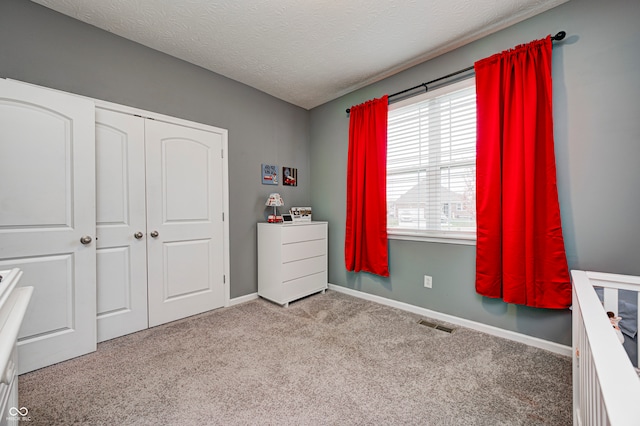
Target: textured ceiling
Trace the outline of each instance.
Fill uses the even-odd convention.
[[[556,6],[567,0],[314,0],[33,0],[37,3],[100,28],[189,62],[248,85],[298,106],[309,109]]]

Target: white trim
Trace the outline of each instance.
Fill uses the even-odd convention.
[[[448,237],[436,237],[418,233],[419,232],[400,231],[395,229],[386,231],[388,239],[393,240],[418,241],[424,242],[441,243],[448,244],[469,245],[476,246],[476,235],[468,236],[463,236],[459,235]]]
[[[558,354],[566,356],[571,356],[571,347],[542,339],[507,330],[462,318],[438,312],[401,302],[374,295],[332,284],[329,284],[329,289],[356,297],[385,305],[423,316],[443,321],[499,337],[522,343]]]
[[[220,128],[215,126],[183,119],[133,107],[93,98],[88,98],[95,102],[96,107],[98,107],[116,112],[140,116],[141,117],[174,124],[182,126],[211,132],[212,131],[219,133],[227,133],[227,129]]]
[[[229,161],[228,138],[228,130],[224,129],[220,129],[223,131],[222,150],[222,160],[223,198],[223,204],[222,208],[223,212],[223,237],[224,241],[223,248],[223,260],[225,295],[225,306],[229,306],[231,281],[230,268],[230,228],[229,224],[230,220],[229,183]]]
[[[51,91],[73,96],[79,98],[86,99],[94,102],[95,106],[107,110],[115,112],[129,114],[164,122],[180,125],[186,127],[208,131],[223,132],[227,132],[227,129],[220,128],[210,125],[158,113],[142,109],[86,96],[62,90],[39,85],[9,78],[2,78],[5,80],[30,86],[37,87]]]
[[[230,299],[227,306],[229,307],[237,305],[254,300],[258,299],[258,294],[257,292],[249,294],[231,299]]]

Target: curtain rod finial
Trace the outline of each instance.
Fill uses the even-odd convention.
[[[564,39],[566,35],[566,32],[564,31],[560,31],[554,36],[550,38],[555,41],[559,41]]]

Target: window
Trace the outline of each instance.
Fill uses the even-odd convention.
[[[388,116],[387,179],[387,225],[390,238],[416,237],[448,242],[467,242],[475,240],[476,231],[475,190],[476,122],[475,79],[472,78],[390,105]]]

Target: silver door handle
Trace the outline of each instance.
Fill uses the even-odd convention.
[[[83,236],[80,238],[80,242],[85,245],[90,244],[92,241],[92,237],[90,236]]]
[[[139,231],[134,234],[134,236],[136,239],[140,239],[143,238],[143,233]]]
[[[157,230],[156,232],[155,230],[151,232],[150,235],[151,237],[156,238],[160,235],[159,234]]]

